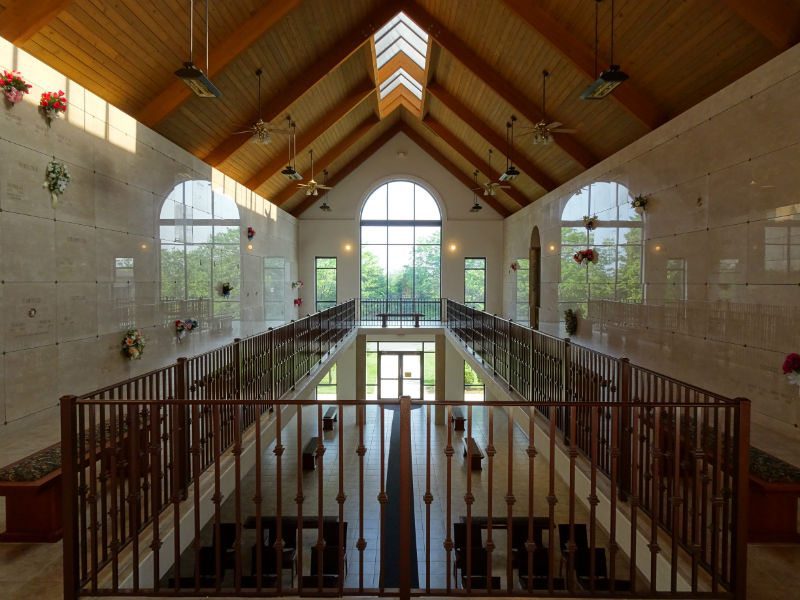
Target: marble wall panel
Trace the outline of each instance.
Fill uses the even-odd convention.
[[[3,350],[8,352],[54,344],[57,340],[57,291],[58,285],[54,283],[22,283],[4,282],[3,286],[3,315],[4,345]]]
[[[50,345],[37,348],[7,352],[4,378],[6,399],[6,416],[8,422],[14,421],[47,408],[56,406],[58,402],[58,377],[57,373],[58,347],[54,345]]]
[[[58,283],[57,288],[58,318],[57,324],[58,332],[57,338],[59,343],[69,341],[96,337],[97,330],[97,284],[93,283]]]
[[[0,269],[2,281],[54,282],[57,278],[55,263],[55,222],[51,219],[29,216],[4,210],[0,215],[0,226],[3,230],[2,241],[2,254],[0,258]]]
[[[55,221],[55,246],[58,250],[56,254],[56,271],[59,282],[96,282],[96,228],[62,221]]]

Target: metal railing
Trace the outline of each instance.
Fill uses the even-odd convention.
[[[381,314],[393,315],[388,318],[389,323],[394,326],[404,326],[413,325],[413,321],[403,317],[417,314],[421,315],[419,321],[424,324],[440,324],[442,317],[442,299],[431,300],[409,299],[380,299],[376,300],[360,299],[359,304],[359,320],[362,325],[380,326],[382,322]]]
[[[550,419],[551,424],[564,441],[592,460],[628,503],[634,526],[640,510],[652,520],[655,552],[660,551],[654,532],[657,526],[670,533],[674,556],[677,545],[691,556],[693,581],[704,568],[716,586],[723,582],[744,595],[746,564],[746,519],[749,437],[749,401],[743,398],[731,399],[635,365],[626,358],[616,358],[540,332],[447,299],[445,324],[506,387],[537,407],[537,411]],[[725,533],[713,543],[708,543],[708,530]],[[597,413],[579,407],[582,402],[597,403]],[[622,458],[614,472],[615,452]],[[554,401],[566,402],[560,407],[551,406]],[[579,408],[569,414],[571,405]]]

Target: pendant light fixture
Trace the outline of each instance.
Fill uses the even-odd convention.
[[[289,150],[289,161],[286,167],[280,172],[291,181],[299,181],[303,179],[302,175],[296,170],[296,123],[292,121],[290,116],[287,115],[287,121],[290,129]]]
[[[320,210],[324,212],[331,212],[331,208],[327,201],[327,196],[330,192],[323,197],[323,201],[320,206]],[[324,169],[323,174],[324,176],[323,180],[323,184],[327,187],[328,175],[328,171]]]
[[[193,59],[194,0],[189,0],[189,59],[182,68],[178,69],[175,73],[197,96],[211,98],[218,98],[222,96],[221,92],[208,78],[202,69],[195,65]],[[209,25],[208,12],[209,0],[206,0],[205,7],[205,46],[206,54],[205,67],[207,72],[209,66]]]
[[[595,21],[595,74],[597,78],[581,95],[581,98],[587,100],[597,100],[602,99],[609,95],[614,89],[629,78],[627,74],[621,70],[619,65],[614,63],[614,0],[611,0],[611,29],[610,52],[610,65],[608,69],[602,72],[597,77],[598,63],[599,35],[599,5],[602,0],[596,0]]]
[[[473,174],[475,181],[475,188],[473,188],[473,200],[474,202],[470,210],[471,213],[476,213],[481,211],[483,207],[479,203],[477,194],[475,190],[480,189],[478,182],[478,170],[475,170]]]
[[[507,168],[505,172],[499,176],[499,181],[504,182],[513,180],[520,175],[519,170],[513,165],[513,161],[511,159],[511,154],[513,149],[514,129],[514,124],[517,120],[515,116],[512,114],[510,121],[506,123],[507,131]]]

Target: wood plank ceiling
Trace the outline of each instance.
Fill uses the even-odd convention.
[[[288,114],[297,124],[297,170],[310,178],[309,149],[314,151],[317,181],[326,168],[334,185],[395,134],[403,131],[468,187],[475,168],[494,180],[505,168],[506,123],[513,113],[524,128],[541,119],[541,70],[549,70],[547,116],[578,131],[574,136],[556,134],[554,145],[536,146],[527,138],[518,141],[512,159],[522,173],[510,188],[485,201],[502,215],[511,214],[800,41],[800,0],[723,0],[617,0],[615,4],[615,60],[631,78],[602,101],[583,101],[578,96],[594,78],[594,0],[423,0],[264,0],[210,1],[210,77],[223,94],[221,99],[196,98],[172,73],[188,58],[188,13],[186,0],[0,0],[0,34],[207,162],[298,216],[317,203],[279,173],[289,158],[288,137],[276,132],[270,145],[248,144],[248,135],[235,135],[258,118],[256,69],[263,68],[262,117],[276,126],[284,125]],[[379,70],[372,35],[401,10],[429,36],[426,67],[417,67],[402,53]],[[421,103],[402,85],[379,103],[377,88],[398,67],[403,67],[424,89]],[[600,70],[608,65],[611,0],[600,3]],[[195,62],[204,68],[204,2],[195,2]],[[492,164],[488,164],[488,149],[494,149]]]

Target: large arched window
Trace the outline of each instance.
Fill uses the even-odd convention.
[[[202,305],[209,318],[240,319],[240,223],[238,207],[232,199],[213,191],[209,181],[187,181],[176,186],[165,200],[160,213],[161,265],[161,301],[182,301],[207,300]],[[231,284],[232,290],[226,298],[219,292],[223,283]],[[184,314],[181,318],[198,318],[205,315]],[[188,305],[187,310],[202,310]]]
[[[365,202],[361,215],[361,298],[365,300],[403,299],[436,300],[440,299],[441,215],[437,202],[426,189],[411,181],[393,181],[376,188]]]
[[[559,287],[559,302],[565,307],[576,306],[586,311],[588,302],[594,300],[607,300],[629,302],[641,302],[643,298],[642,285],[642,243],[643,231],[641,218],[630,205],[632,199],[626,186],[613,182],[597,182],[579,191],[568,200],[562,213],[561,226],[561,281]],[[573,260],[575,252],[589,248],[596,249],[599,262],[589,265],[580,265]],[[590,231],[585,227],[583,217],[597,215],[597,227]]]

